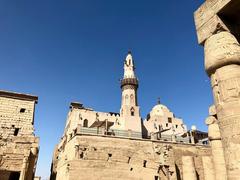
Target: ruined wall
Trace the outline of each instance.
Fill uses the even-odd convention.
[[[34,110],[35,102],[33,101],[23,101],[23,100],[4,97],[0,97],[0,120],[1,124],[0,131],[0,136],[4,137],[5,138],[10,136],[25,135],[33,135],[33,122]]]
[[[203,173],[202,156],[211,156],[210,148],[206,146],[202,146],[186,144],[180,144],[168,142],[162,142],[147,140],[141,140],[109,137],[91,136],[86,136],[76,135],[66,143],[64,148],[59,147],[59,154],[55,157],[57,165],[56,164],[56,180],[69,180],[98,179],[142,179],[146,180],[151,179],[182,179],[182,156],[193,156],[196,169],[196,175],[199,179],[203,179]]]
[[[34,111],[36,102],[38,98],[35,96],[4,91],[0,91],[0,174],[1,180],[15,179],[28,180],[32,180],[33,176],[34,176],[38,154],[39,138],[34,136],[34,130],[33,126],[34,122]]]

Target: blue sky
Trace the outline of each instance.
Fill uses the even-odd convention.
[[[74,0],[70,1],[64,0],[43,0],[39,1],[27,0],[1,0],[0,5],[0,89],[33,94],[39,96],[39,102],[36,107],[35,126],[37,136],[40,136],[40,151],[37,171],[37,175],[48,177],[54,147],[58,142],[63,132],[70,101],[80,101],[86,106],[99,111],[119,111],[121,93],[118,80],[123,76],[123,61],[129,49],[131,49],[135,61],[137,74],[140,82],[138,94],[141,113],[144,118],[156,103],[158,97],[162,98],[161,102],[169,107],[177,117],[183,118],[189,129],[193,123],[198,129],[205,130],[204,120],[208,114],[208,106],[212,104],[212,97],[209,80],[204,71],[203,48],[197,44],[196,33],[192,14],[203,1],[183,0],[121,0],[117,1],[109,0]]]

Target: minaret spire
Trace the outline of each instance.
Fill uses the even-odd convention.
[[[129,51],[124,62],[124,75],[122,81],[121,79],[122,98],[122,102],[121,106],[120,115],[124,120],[125,125],[125,129],[131,129],[135,131],[140,132],[141,130],[141,120],[138,103],[137,102],[137,98],[138,80],[136,77],[135,72],[135,68],[132,53]]]
[[[122,105],[126,105],[137,106],[137,97],[138,81],[135,75],[135,68],[133,58],[131,53],[129,51],[124,62],[124,75],[122,80],[121,81],[122,94],[125,98],[122,99]]]
[[[142,123],[140,115],[139,107],[138,105],[137,98],[138,80],[135,74],[135,68],[133,59],[132,54],[133,53],[129,52],[128,53],[125,60],[124,61],[124,73],[122,81],[121,79],[122,99],[122,103],[120,111],[120,116],[123,120],[125,130],[132,130],[136,132],[142,132]]]
[[[128,53],[124,62],[124,78],[135,78],[135,71],[134,73],[135,68],[134,63],[131,52],[128,52]]]

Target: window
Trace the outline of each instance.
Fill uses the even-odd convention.
[[[172,123],[172,118],[168,118],[168,123]]]
[[[174,126],[177,128],[178,128],[178,125]]]
[[[108,156],[108,162],[111,158],[112,156],[113,155],[109,153]]]
[[[127,94],[125,97],[125,104],[129,104],[129,96]]]
[[[83,123],[83,127],[88,127],[88,120],[86,118]]]
[[[82,151],[80,154],[80,159],[83,159],[84,155],[84,153]]]
[[[166,127],[168,127],[168,123],[166,123]]]
[[[145,159],[143,162],[143,167],[146,168],[147,161]]]
[[[20,113],[23,113],[27,110],[25,108],[21,108],[20,111]]]
[[[19,132],[19,128],[15,128],[14,132],[14,136],[17,136]]]
[[[157,129],[157,126],[155,122],[154,124],[154,128]]]
[[[134,108],[131,108],[131,116],[134,116]]]
[[[131,104],[135,103],[134,102],[134,97],[132,93],[130,97]]]
[[[130,163],[131,157],[128,157],[128,165]]]

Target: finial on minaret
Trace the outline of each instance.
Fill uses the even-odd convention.
[[[160,97],[158,97],[157,100],[157,104],[160,104]]]

